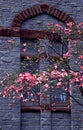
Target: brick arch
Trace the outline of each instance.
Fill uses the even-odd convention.
[[[52,6],[45,4],[39,4],[41,5],[37,5],[29,8],[20,12],[15,16],[13,20],[12,27],[20,27],[23,22],[24,20],[25,22],[25,20],[37,15],[45,13],[43,14],[47,14],[56,18],[66,24],[66,23],[73,22],[74,22],[72,18],[67,14]]]

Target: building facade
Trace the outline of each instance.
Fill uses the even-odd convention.
[[[46,35],[47,39],[46,42],[49,42],[49,38],[53,38],[57,41],[55,47],[59,54],[62,55],[62,51],[64,53],[62,49],[62,44],[58,35],[52,35],[47,31],[48,27],[48,23],[59,23],[63,25],[65,27],[67,22],[72,22],[78,23],[83,21],[83,16],[82,18],[83,10],[83,1],[81,0],[61,0],[63,1],[49,0],[44,1],[42,0],[35,0],[37,1],[31,0],[13,0],[15,1],[11,0],[5,1],[7,0],[1,0],[0,3],[0,78],[2,78],[4,74],[4,72],[8,72],[11,73],[15,70],[19,70],[22,57],[26,56],[26,54],[22,53],[21,52],[20,46],[21,46],[23,42],[27,41],[27,43],[30,42],[35,44],[35,40],[33,39],[42,38]],[[22,104],[20,100],[13,101],[13,99],[11,98],[4,98],[0,97],[0,129],[3,130],[36,130],[83,130],[83,106],[74,101],[71,97],[69,101],[70,102],[61,103],[63,104],[56,105],[55,110],[50,110],[49,106],[46,106],[46,110],[40,111],[37,106],[38,104],[33,105],[31,106],[36,106],[31,108],[30,105],[26,104],[27,103]],[[68,85],[71,89],[71,95],[78,101],[83,105],[83,101],[82,96],[79,89],[78,89],[77,85],[73,84]],[[73,62],[77,60],[75,58],[72,54],[72,58],[70,60],[70,67],[74,70],[79,70],[78,66]],[[48,62],[45,58],[43,63],[41,58],[40,63],[40,71],[42,71],[47,68]],[[44,52],[42,45],[42,44],[46,41],[44,39],[43,43],[41,41],[40,44],[41,48],[41,52],[45,53]],[[79,44],[83,49],[83,43],[79,39]],[[33,55],[31,54],[38,55],[34,52],[31,52],[33,53],[28,53],[28,55]],[[45,103],[50,104],[50,100],[48,97],[48,101],[45,101]],[[14,48],[11,44],[11,41],[14,41]],[[54,55],[56,59],[57,58],[57,54],[51,54]],[[41,97],[40,104],[40,106],[43,99]],[[59,43],[57,46],[57,42]]]

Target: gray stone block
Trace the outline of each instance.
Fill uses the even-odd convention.
[[[83,108],[73,101],[71,99],[72,104],[71,105],[71,113],[57,112],[51,114],[50,112],[34,113],[36,112],[28,113],[22,113],[22,115],[20,112],[20,102],[13,102],[11,98],[5,99],[1,99],[0,97],[0,126],[1,126],[0,130],[25,130],[83,130]],[[57,0],[45,0],[47,1],[41,0],[35,0],[37,1],[31,0],[19,0],[9,0],[10,1],[4,0],[0,0],[0,26],[7,26],[11,27],[11,25],[15,15],[21,11],[30,7],[34,5],[43,3],[47,4],[52,5],[57,8],[60,9],[65,12],[71,16],[72,16],[76,23],[77,22],[82,22],[83,20],[83,15],[82,17],[83,11],[83,0]],[[7,42],[9,38],[10,37],[0,37],[0,79],[3,75],[3,72],[6,71],[11,73],[13,70],[17,68],[18,69],[20,65],[20,39],[15,37],[15,38],[12,37],[11,39],[15,40],[15,46],[13,47]],[[52,17],[45,14],[42,14],[42,15],[34,17],[28,20],[28,19],[22,24],[21,28],[32,29],[36,30],[34,29],[43,30],[48,29],[48,23],[59,23],[63,25],[63,23],[62,23],[55,18]],[[73,61],[76,61],[76,57],[74,56],[73,56],[70,62],[70,67],[75,70],[79,70],[79,68],[75,62]],[[73,92],[72,95],[76,97],[75,98],[82,102],[82,98],[78,90],[73,88],[72,91]],[[46,70],[48,62],[46,60],[40,67],[41,71]],[[61,51],[62,47],[57,45],[56,52],[62,53]],[[59,52],[57,48],[59,48],[60,52]],[[48,103],[50,103],[50,100],[48,100]],[[20,113],[21,115],[22,116],[20,118]],[[81,50],[83,51],[83,47]],[[65,48],[64,51],[65,52],[66,52]],[[80,117],[80,121],[79,119]],[[20,121],[21,119],[21,123]],[[71,128],[70,127],[71,124]],[[21,125],[21,129],[20,128]]]

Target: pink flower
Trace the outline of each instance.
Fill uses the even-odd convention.
[[[50,73],[54,75],[55,73],[56,75],[56,70],[54,70]]]
[[[55,29],[54,31],[53,29],[52,33],[56,33]]]
[[[27,44],[25,43],[23,43],[23,46],[27,46]]]
[[[81,55],[80,54],[79,59],[83,59],[83,55]]]
[[[55,85],[57,85],[56,88],[60,88],[62,86],[62,82],[59,82]]]
[[[72,22],[71,22],[67,23],[68,28],[69,27],[72,27],[74,23]]]
[[[74,83],[75,82],[80,82],[80,79],[77,77],[75,77],[70,81]]]
[[[67,72],[63,72],[62,74],[61,72],[62,77],[68,76],[68,73]]]
[[[57,69],[57,64],[54,64],[54,68]]]
[[[15,42],[11,39],[6,42],[10,43],[14,43]]]
[[[19,87],[17,87],[16,90],[17,93],[23,89],[23,86]]]
[[[59,24],[54,24],[54,28],[58,28],[58,30],[63,30],[63,27]]]
[[[71,55],[68,51],[67,53],[63,54],[63,58],[66,58],[70,59]]]
[[[64,31],[65,34],[70,35],[71,31],[71,29],[69,29],[65,28]]]
[[[80,83],[79,87],[83,87],[83,83]]]
[[[21,92],[20,97],[21,98],[23,98],[23,94]]]
[[[74,76],[78,76],[79,73],[77,72],[73,72],[75,71],[70,70],[70,74]]]
[[[46,89],[47,87],[48,89],[49,85],[47,83],[44,85]]]
[[[78,30],[78,33],[81,34],[81,32],[82,31]]]
[[[37,93],[39,97],[40,96],[43,94],[40,92]]]
[[[80,69],[83,70],[83,66],[80,66]]]
[[[26,52],[28,50],[25,48],[21,50],[24,52]]]
[[[64,78],[59,78],[58,81],[62,81],[63,79]]]
[[[78,24],[77,27],[83,28],[83,22],[82,22]]]

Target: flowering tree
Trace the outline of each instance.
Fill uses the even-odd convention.
[[[46,71],[44,71],[41,73],[32,74],[28,72],[24,72],[19,74],[16,74],[15,76],[8,74],[6,74],[2,80],[0,82],[1,86],[1,90],[0,95],[2,95],[4,97],[13,96],[13,98],[20,98],[24,101],[28,101],[39,102],[40,98],[42,95],[46,98],[50,96],[52,97],[54,95],[52,94],[56,92],[57,88],[58,90],[62,88],[63,89],[66,91],[69,91],[68,84],[69,80],[74,83],[78,83],[78,87],[81,88],[83,88],[83,53],[81,49],[78,49],[78,43],[80,38],[81,40],[83,33],[83,23],[75,24],[71,22],[72,23],[68,23],[66,28],[65,28],[58,24],[50,24],[49,26],[49,30],[53,33],[58,33],[61,37],[63,42],[66,41],[68,49],[68,51],[56,62]],[[71,59],[72,55],[75,55],[77,60],[76,61],[77,66],[78,64],[79,70],[79,71],[72,70],[70,66],[69,65],[69,60]],[[41,92],[40,91],[40,87],[43,86],[45,94],[44,96]],[[71,42],[72,39],[72,45],[68,44]],[[64,64],[66,66],[63,68]],[[27,58],[29,59],[28,55]],[[26,51],[26,50],[27,49],[23,50]],[[11,42],[10,40],[9,42]]]

